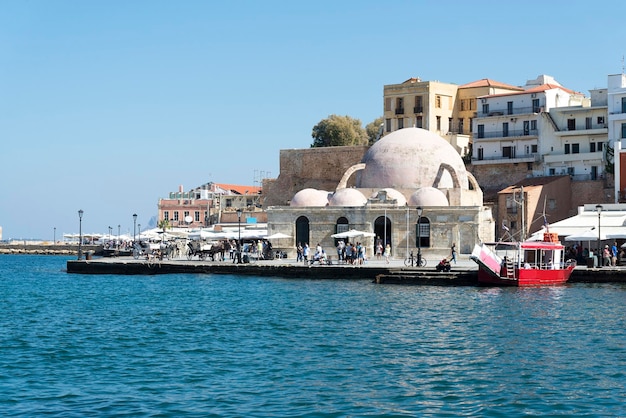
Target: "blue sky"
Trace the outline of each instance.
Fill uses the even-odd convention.
[[[157,200],[182,185],[187,190],[210,181],[253,185],[261,174],[279,175],[279,150],[310,147],[312,126],[332,114],[348,115],[367,123],[382,115],[383,85],[399,83],[411,77],[461,84],[486,77],[519,86],[543,73],[553,76],[564,86],[588,94],[589,89],[606,87],[607,75],[620,73],[626,48],[623,19],[626,14],[626,3],[613,1],[508,1],[310,1],[132,1],[0,0],[0,221],[4,239],[35,238],[50,240],[64,233],[78,233],[78,209],[84,209],[83,232],[108,232],[108,227],[132,232],[132,213],[137,213],[143,226],[157,213]]]

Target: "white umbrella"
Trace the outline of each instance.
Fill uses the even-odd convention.
[[[211,239],[218,239],[222,236],[213,232],[201,229],[202,230],[192,232],[188,234],[188,238],[192,240]]]
[[[291,236],[283,233],[278,232],[278,233],[273,234],[266,237],[266,239],[272,240],[273,239],[278,239],[291,238]]]
[[[597,240],[598,238],[598,234],[594,227],[593,229],[588,229],[580,233],[573,234],[566,237],[564,241],[586,241]]]
[[[340,233],[332,234],[331,237],[334,238],[352,238],[360,236],[369,237],[373,237],[377,234],[368,232],[351,229],[351,230]]]

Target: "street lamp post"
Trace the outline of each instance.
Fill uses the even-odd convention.
[[[602,205],[598,204],[597,206],[596,204],[596,209],[598,216],[598,232],[597,247],[597,251],[598,267],[602,267],[603,261],[603,255],[601,247],[601,213],[603,209]]]
[[[141,224],[138,224],[138,229],[139,241],[141,241]]]
[[[53,243],[54,244],[56,244],[56,227],[54,227]]]
[[[121,226],[122,225],[118,224],[118,233],[116,243],[116,247],[119,247],[120,241],[120,230]]]
[[[79,239],[78,256],[78,260],[82,260],[82,217],[84,212],[81,208],[78,212],[79,218]]]
[[[241,243],[241,218],[242,212],[241,208],[237,208],[238,224],[238,236],[237,253],[237,257],[238,263],[241,263],[241,252],[242,248]]]
[[[422,258],[421,253],[421,217],[423,212],[423,208],[420,206],[418,206],[417,209],[418,218],[417,223],[417,242],[418,246],[417,261],[417,266],[420,267]]]
[[[136,213],[132,215],[133,217],[134,222],[133,231],[133,242],[137,241],[136,240],[136,227],[137,215]]]
[[[110,226],[108,227],[109,233],[109,242],[111,241],[112,227]]]

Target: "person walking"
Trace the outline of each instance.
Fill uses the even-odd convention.
[[[456,256],[457,252],[456,251],[455,243],[453,243],[451,247],[451,261],[454,261],[455,265],[457,263]]]
[[[299,243],[298,241],[297,248],[297,260],[295,261],[299,262],[303,261],[303,248],[300,241]]]
[[[612,258],[612,265],[614,268],[617,264],[618,251],[617,242],[614,242],[611,248]]]
[[[391,253],[391,248],[389,243],[387,243],[385,249],[384,253],[384,257],[387,265],[390,261],[389,260]]]
[[[607,246],[606,244],[603,251],[603,266],[611,266],[611,255],[608,244]]]

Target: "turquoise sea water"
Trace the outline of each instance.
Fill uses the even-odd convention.
[[[174,417],[238,416],[243,417],[358,417],[461,416],[506,417],[528,415],[555,416],[626,416],[626,285],[573,285],[556,288],[512,289],[461,287],[415,287],[372,284],[368,281],[305,280],[217,275],[105,276],[68,275],[64,270],[67,258],[52,256],[0,256],[0,416],[84,417],[89,416]]]

